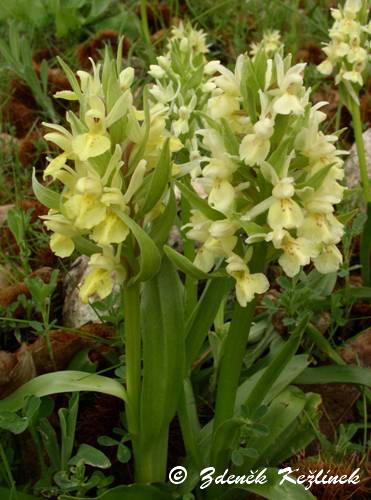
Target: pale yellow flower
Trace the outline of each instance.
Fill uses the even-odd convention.
[[[325,274],[336,272],[339,268],[343,261],[342,255],[338,248],[333,244],[328,245],[324,245],[321,250],[318,256],[313,259],[313,262],[316,268],[320,273]]]
[[[242,258],[235,254],[233,254],[227,259],[227,263],[226,271],[237,281],[235,286],[237,299],[241,307],[246,307],[247,303],[251,302],[254,298],[256,294],[261,294],[266,292],[269,288],[269,281],[263,273],[250,273],[249,269]]]

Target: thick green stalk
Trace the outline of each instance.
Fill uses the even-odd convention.
[[[139,483],[151,483],[164,482],[166,473],[167,461],[168,433],[168,427],[165,427],[162,432],[155,436],[153,436],[153,440],[144,444],[140,444],[137,448],[135,457],[135,480]],[[147,418],[152,418],[149,414]]]
[[[127,413],[128,426],[132,441],[135,459],[136,451],[139,435],[139,407],[141,384],[141,345],[140,322],[140,284],[133,284],[129,286],[124,286],[123,292],[123,296],[125,319],[125,351],[126,373],[127,397],[126,413]]]
[[[371,201],[371,194],[368,175],[367,164],[364,143],[362,133],[362,123],[360,114],[359,107],[352,99],[351,101],[350,110],[352,117],[352,121],[355,139],[358,158],[360,174],[363,189],[364,197],[366,204]]]
[[[244,308],[236,302],[228,335],[225,341],[225,349],[223,357],[221,361],[220,370],[217,385],[217,392],[213,432],[215,432],[222,423],[233,416],[236,395],[241,373],[245,351],[252,321],[254,316],[256,301],[254,300]],[[255,250],[253,259],[249,266],[251,272],[261,272],[264,268],[266,252],[265,246],[262,243],[261,247]]]

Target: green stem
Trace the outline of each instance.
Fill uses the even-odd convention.
[[[127,395],[127,403],[126,408],[129,432],[131,436],[135,458],[137,458],[136,454],[136,450],[139,437],[139,410],[141,383],[141,346],[140,323],[140,291],[139,284],[132,284],[134,285],[124,286],[123,292],[123,296],[125,319],[125,351],[126,373]]]
[[[144,37],[148,45],[152,48],[151,43],[150,34],[148,25],[147,8],[147,1],[145,0],[141,0],[140,4],[141,22],[142,29]]]
[[[365,202],[367,203],[371,201],[371,193],[369,183],[367,165],[365,150],[362,132],[362,124],[359,107],[354,101],[350,99],[351,104],[350,106],[350,110],[352,117],[352,121],[355,139],[359,165],[360,173],[363,189]]]
[[[221,361],[217,387],[216,405],[213,430],[214,434],[218,427],[226,420],[233,416],[236,395],[241,373],[245,351],[252,321],[254,316],[256,301],[254,300],[244,308],[236,302],[229,331],[225,343],[225,348],[224,355]],[[265,245],[255,250],[253,259],[250,265],[250,272],[261,272],[264,266],[266,252]]]

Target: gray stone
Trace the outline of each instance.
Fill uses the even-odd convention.
[[[350,153],[345,163],[345,180],[348,187],[349,188],[361,187],[359,166],[358,157],[355,144],[354,143],[351,149],[350,148]],[[371,179],[371,127],[363,133],[363,137],[365,148],[366,158],[368,170],[368,175]]]
[[[73,262],[70,270],[66,275],[64,280],[65,298],[63,308],[63,325],[72,328],[77,328],[89,322],[101,322],[98,316],[90,305],[82,303],[79,297],[79,291],[78,286],[79,284],[87,273],[89,258],[85,256],[81,256]]]

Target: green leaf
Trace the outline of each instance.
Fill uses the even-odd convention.
[[[257,467],[266,464],[271,464],[270,459],[270,450],[285,434],[289,430],[291,426],[304,409],[306,402],[305,394],[299,389],[295,387],[288,387],[275,398],[270,405],[268,411],[260,421],[263,424],[270,430],[265,436],[257,436],[251,435],[248,441],[248,445],[258,450],[258,456],[246,458],[243,464],[244,470],[249,470],[255,466]]]
[[[126,446],[124,444],[120,443],[118,446],[117,451],[117,458],[119,461],[119,462],[124,464],[128,462],[130,462],[129,461],[131,457],[131,453],[130,449]]]
[[[264,398],[264,404],[267,404],[285,388],[290,384],[305,370],[309,363],[307,355],[301,354],[295,356],[290,360],[277,378],[272,383]],[[235,411],[239,411],[242,406],[250,395],[262,374],[267,371],[268,367],[265,367],[252,375],[244,382],[240,386],[237,392]]]
[[[61,434],[61,470],[66,471],[68,467],[68,462],[71,458],[74,446],[76,428],[79,403],[79,393],[75,392],[69,400],[68,408],[60,408],[58,411],[58,415],[60,424]]]
[[[57,59],[65,74],[70,84],[72,89],[80,99],[81,96],[81,91],[80,86],[76,77],[73,72],[67,64],[58,56],[57,55]]]
[[[0,415],[0,428],[9,431],[14,434],[20,434],[26,430],[29,424],[29,419],[24,416],[22,417],[13,412],[9,411],[3,411]]]
[[[139,218],[150,212],[161,198],[169,181],[171,172],[171,163],[169,142],[169,138],[163,147],[158,163],[151,175],[151,178],[143,205],[140,210]]]
[[[344,383],[357,384],[371,387],[371,369],[357,366],[338,366],[333,365],[329,366],[325,366],[317,368],[307,368],[294,380],[295,384],[317,384],[340,383]]]
[[[298,182],[297,187],[298,189],[306,187],[306,186],[311,187],[314,189],[318,189],[322,184],[327,175],[333,166],[333,164],[332,164],[324,167],[323,167],[303,183]]]
[[[321,402],[321,395],[313,393],[305,393],[306,404],[302,413],[289,428],[277,440],[269,449],[269,464],[274,465],[281,464],[290,459],[290,457],[299,453],[309,445],[318,434],[317,430],[321,414],[319,410]]]
[[[50,209],[58,210],[59,212],[60,206],[60,195],[39,183],[36,177],[35,170],[33,168],[32,179],[32,187],[35,195],[38,201]]]
[[[41,375],[31,380],[20,387],[10,395],[0,401],[0,412],[5,411],[17,411],[23,407],[25,398],[29,396],[34,395],[41,397],[53,394],[68,392],[87,391],[105,393],[117,397],[125,401],[126,399],[126,392],[120,383],[107,377],[95,374],[88,374],[84,372],[65,370]]]
[[[333,347],[326,337],[313,325],[309,324],[306,330],[307,335],[317,346],[323,352],[333,361],[337,364],[341,365],[345,365],[346,363]]]
[[[155,243],[161,248],[168,240],[170,231],[174,223],[177,211],[175,195],[171,188],[169,199],[166,206],[165,211],[150,224],[149,234]]]
[[[93,500],[169,500],[179,498],[177,495],[175,498],[173,493],[162,491],[154,486],[141,484],[135,484],[127,486],[118,486],[105,492],[97,497],[89,497]],[[59,500],[85,500],[87,497],[80,497],[65,495],[59,496]],[[26,498],[20,498],[20,500],[29,500]]]
[[[230,456],[232,450],[239,444],[241,429],[245,424],[245,420],[235,417],[226,420],[218,427],[213,438],[210,463],[217,464],[222,458],[222,463],[227,463],[229,460],[225,458]]]
[[[138,144],[137,149],[134,155],[131,155],[129,162],[129,173],[131,173],[137,165],[140,160],[143,156],[144,151],[148,140],[150,129],[150,117],[149,100],[148,93],[149,95],[148,86],[145,86],[143,90],[143,101],[144,121],[143,126],[144,124],[144,131],[142,139],[140,143]]]
[[[307,276],[306,284],[313,290],[316,290],[316,294],[320,297],[326,297],[332,294],[337,281],[337,272],[330,273],[326,274],[321,274],[314,268]]]
[[[288,341],[284,343],[280,350],[273,360],[259,378],[244,404],[253,412],[263,402],[266,395],[271,388],[273,382],[276,381],[281,373],[295,354],[299,346],[302,334],[305,329],[309,319],[306,316],[298,325]]]
[[[14,489],[9,489],[4,487],[0,487],[0,498],[6,500],[40,500],[40,496],[36,496]]]
[[[341,289],[338,293],[345,293],[347,297],[357,299],[370,299],[371,297],[371,287],[349,287],[345,290]]]
[[[284,481],[282,485],[280,485],[283,476],[278,474],[278,470],[273,468],[268,468],[265,473],[267,480],[265,484],[256,484],[244,485],[237,489],[254,493],[270,500],[303,500],[316,499],[313,495],[301,485],[292,483],[288,481]]]
[[[223,127],[222,125],[222,130],[225,147],[230,154],[238,156],[239,154],[239,143],[237,139],[236,140],[236,135],[229,125],[227,120],[223,117],[221,120]]]
[[[79,253],[87,256],[91,256],[91,255],[96,253],[100,253],[101,249],[94,243],[90,240],[82,236],[75,236],[77,237],[73,237],[73,239],[75,246]]]
[[[51,464],[56,470],[60,470],[60,450],[57,435],[55,430],[47,418],[43,418],[39,420],[38,424],[40,431],[40,435],[46,451],[49,457]]]
[[[132,232],[140,248],[140,269],[138,274],[133,278],[133,282],[139,282],[148,280],[157,273],[161,264],[161,257],[158,248],[150,237],[132,218],[125,213],[119,210],[113,209],[116,214],[129,228]]]
[[[223,214],[216,210],[212,208],[208,205],[207,201],[199,197],[199,195],[192,189],[184,184],[180,182],[176,182],[177,187],[178,187],[182,194],[187,200],[192,207],[197,209],[201,212],[208,218],[211,220],[220,220],[226,218]]]
[[[118,445],[118,441],[108,436],[102,435],[104,436],[99,436],[97,439],[99,445],[104,446],[116,446]]]
[[[164,245],[163,249],[168,258],[172,261],[175,266],[187,275],[192,277],[197,280],[208,279],[208,274],[204,272],[198,268],[187,258],[172,248],[166,245]]]
[[[101,451],[94,447],[87,444],[82,444],[79,448],[76,455],[69,462],[69,464],[74,465],[81,461],[86,464],[97,468],[106,469],[110,467],[111,463],[108,457]]]
[[[208,282],[196,306],[186,324],[186,365],[188,369],[197,356],[206,338],[215,318],[221,302],[232,287],[234,282],[231,278],[216,278]]]
[[[175,413],[179,398],[184,376],[184,325],[183,294],[182,285],[174,267],[168,259],[164,256],[160,272],[151,280],[146,282],[143,289],[141,316],[143,348],[143,378],[141,398],[141,441],[150,444],[169,424]]]
[[[234,449],[231,455],[231,460],[234,465],[239,466],[243,464],[244,458],[239,449],[235,450]]]

